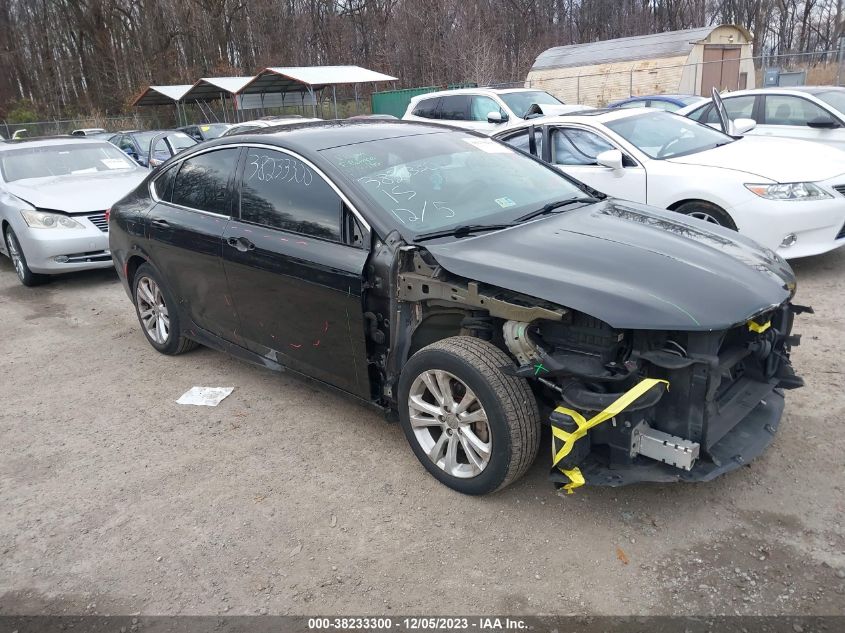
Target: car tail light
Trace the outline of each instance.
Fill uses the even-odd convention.
[[[107,222],[108,224],[110,217],[111,209],[109,208],[107,210],[106,208],[104,215],[106,224]]]

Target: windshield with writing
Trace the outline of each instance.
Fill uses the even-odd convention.
[[[650,157],[656,159],[667,159],[707,150],[733,141],[734,139],[710,127],[680,116],[664,112],[650,112],[605,122],[606,126]]]
[[[465,225],[509,222],[552,201],[584,196],[583,192],[556,171],[494,140],[460,133],[448,132],[379,140],[323,150],[322,154],[374,203],[374,212],[381,212],[406,236]]]

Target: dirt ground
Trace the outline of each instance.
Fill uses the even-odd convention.
[[[581,488],[574,496],[558,496],[547,479],[548,440],[529,475],[501,493],[483,498],[462,497],[439,484],[417,463],[398,428],[367,409],[289,377],[247,365],[205,348],[176,358],[157,354],[142,337],[131,305],[112,270],[73,275],[32,290],[20,286],[7,259],[0,258],[0,608],[1,614],[409,614],[845,614],[845,398],[842,357],[845,346],[845,248],[836,253],[794,263],[799,279],[798,302],[814,305],[817,314],[799,316],[796,329],[804,338],[793,359],[808,387],[788,394],[786,417],[773,447],[758,461],[710,484],[647,485],[617,489]],[[232,395],[216,408],[181,406],[174,401],[193,385],[235,387]]]

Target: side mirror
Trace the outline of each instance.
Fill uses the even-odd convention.
[[[503,123],[508,121],[508,117],[507,115],[497,111],[492,111],[487,114],[487,123],[498,124]]]
[[[748,118],[739,118],[731,122],[731,135],[743,135],[753,130],[756,126],[756,121]]]
[[[807,125],[812,128],[819,129],[835,129],[841,126],[839,123],[832,118],[834,117],[828,116],[823,115],[809,121],[808,121]]]
[[[609,150],[599,153],[596,157],[596,164],[615,170],[619,170],[623,168],[623,155],[621,151],[616,149]]]

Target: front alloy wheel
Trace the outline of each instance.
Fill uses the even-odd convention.
[[[533,462],[539,446],[540,424],[537,402],[526,380],[515,376],[507,369],[514,367],[513,360],[503,351],[490,342],[467,336],[455,336],[435,342],[417,351],[404,365],[398,387],[400,425],[414,454],[427,471],[440,482],[461,493],[479,495],[499,490],[522,476]]]
[[[486,412],[473,391],[462,381],[450,373],[442,370],[426,370],[416,378],[411,387],[408,401],[409,419],[415,438],[429,459],[438,467],[450,475],[459,478],[473,477],[481,473],[489,464],[492,448],[490,429]]]
[[[21,283],[26,286],[35,286],[47,282],[48,276],[43,274],[33,273],[30,269],[27,262],[26,257],[16,235],[10,226],[5,229],[5,240],[8,254]]]

